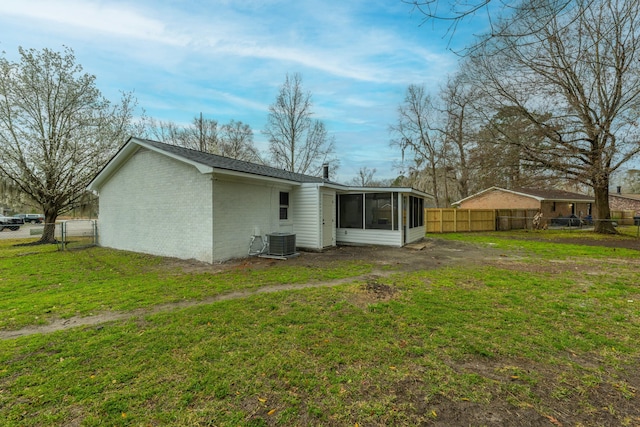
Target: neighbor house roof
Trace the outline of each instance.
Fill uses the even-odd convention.
[[[609,196],[612,197],[617,197],[636,201],[640,201],[640,194],[622,193],[610,193]]]
[[[535,199],[539,201],[572,202],[584,202],[589,203],[594,202],[594,197],[582,194],[552,189],[534,189],[528,188],[510,189],[506,189],[494,186],[463,199],[453,203],[452,205],[458,205],[467,200],[474,198],[491,191],[501,191]]]
[[[512,190],[515,193],[532,196],[539,199],[539,200],[565,202],[593,202],[595,197],[587,195],[560,190],[550,189],[541,189],[521,188]]]

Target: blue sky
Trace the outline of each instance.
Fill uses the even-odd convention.
[[[270,0],[203,0],[189,1],[171,0],[103,1],[81,0],[5,1],[0,2],[0,48],[8,59],[18,60],[18,47],[62,50],[64,45],[72,48],[85,71],[97,76],[97,87],[110,99],[118,100],[120,91],[133,91],[146,115],[185,124],[201,113],[224,124],[232,119],[251,125],[257,148],[266,152],[267,142],[260,131],[265,125],[269,107],[288,73],[301,73],[305,91],[311,91],[315,115],[335,138],[337,153],[341,161],[337,181],[351,180],[362,166],[377,170],[376,179],[397,177],[401,153],[390,145],[389,126],[395,123],[397,109],[409,84],[423,84],[435,94],[448,75],[456,70],[458,58],[452,51],[464,46],[481,23],[479,18],[458,28],[452,40],[447,35],[447,23],[423,23],[423,17],[401,0],[307,0],[290,1]]]

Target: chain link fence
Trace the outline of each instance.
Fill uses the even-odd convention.
[[[88,247],[97,245],[98,241],[98,237],[97,220],[63,220],[55,223],[55,238],[58,243],[59,250],[64,250]]]
[[[522,229],[532,230],[537,229],[550,229],[571,231],[586,230],[593,230],[597,223],[612,223],[614,228],[622,227],[634,230],[636,237],[640,238],[640,217],[635,217],[631,219],[621,219],[619,218],[609,219],[579,218],[574,216],[563,218],[555,218],[538,223],[535,222],[534,218],[519,216],[496,216],[496,231],[503,231]]]

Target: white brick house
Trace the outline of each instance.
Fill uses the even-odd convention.
[[[423,238],[425,233],[423,211],[432,200],[431,195],[409,188],[376,188],[344,186],[322,178],[304,175],[166,144],[132,137],[126,143],[89,185],[88,189],[99,193],[99,242],[102,246],[157,255],[213,262],[248,256],[250,243],[253,237],[276,233],[295,233],[296,245],[300,249],[319,250],[339,244],[377,244],[399,246]]]

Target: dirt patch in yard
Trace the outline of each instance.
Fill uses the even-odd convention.
[[[433,238],[424,240],[401,248],[378,246],[341,246],[321,252],[311,252],[301,251],[299,255],[285,260],[255,257],[229,261],[212,265],[191,260],[167,259],[167,265],[181,269],[186,272],[217,272],[231,270],[256,269],[266,268],[281,263],[294,266],[307,267],[321,267],[335,266],[337,262],[350,261],[360,261],[371,263],[375,269],[402,271],[410,271],[427,270],[462,263],[472,263],[498,259],[506,256],[491,248],[473,245],[466,243]]]

